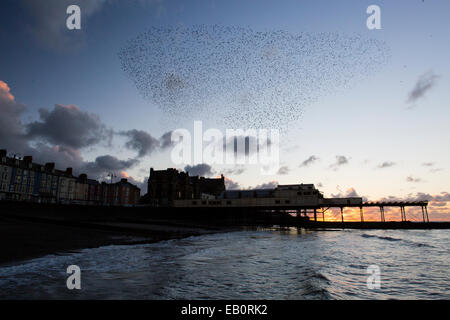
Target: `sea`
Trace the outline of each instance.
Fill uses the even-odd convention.
[[[239,299],[339,300],[345,299],[450,299],[450,230],[309,230],[293,228],[271,228],[246,230],[197,236],[149,244],[108,246],[55,255],[51,255],[0,268],[0,299]],[[73,283],[75,275],[67,270],[70,265],[77,266],[80,289],[68,289],[67,282]]]

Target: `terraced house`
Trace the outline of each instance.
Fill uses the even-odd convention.
[[[0,200],[26,201],[37,202],[72,204],[107,205],[136,205],[140,197],[140,189],[136,186],[123,179],[116,183],[100,183],[96,180],[88,178],[86,174],[81,174],[77,177],[73,175],[72,168],[68,168],[64,171],[55,169],[55,163],[47,163],[44,165],[33,163],[31,156],[25,156],[22,160],[15,157],[7,157],[7,150],[0,150]]]

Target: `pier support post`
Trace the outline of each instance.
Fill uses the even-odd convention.
[[[424,206],[421,206],[422,213],[423,219],[424,224],[426,221],[425,217],[425,213]]]
[[[322,213],[323,223],[325,220],[325,211],[322,207]]]
[[[318,209],[314,208],[314,221],[317,222],[317,210]]]
[[[340,207],[341,211],[341,218],[343,224],[344,221],[343,208],[344,207]]]
[[[381,222],[385,222],[384,209],[384,207],[382,206],[380,206],[381,221]]]
[[[363,207],[360,207],[360,210],[361,222],[364,222],[363,213]]]
[[[425,208],[426,218],[427,218],[427,222],[429,222],[429,214],[428,216],[427,206],[423,207]]]

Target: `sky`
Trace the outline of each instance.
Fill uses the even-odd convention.
[[[55,161],[58,168],[73,167],[75,171],[102,180],[112,171],[118,178],[127,177],[144,188],[150,167],[157,169],[189,167],[190,173],[211,176],[226,175],[228,188],[261,188],[280,184],[313,183],[327,196],[359,196],[371,201],[391,199],[429,200],[431,220],[450,220],[447,203],[450,199],[449,149],[450,55],[450,2],[443,0],[258,1],[83,0],[3,0],[0,5],[0,148],[6,148],[10,154],[32,155],[36,162]],[[170,139],[171,132],[182,127],[193,133],[194,120],[202,121],[204,129],[215,128],[223,132],[228,128],[274,128],[280,130],[280,170],[272,175],[261,174],[259,165],[174,164],[171,155],[174,146]],[[67,30],[67,7],[72,4],[80,5],[81,13],[81,30]],[[369,16],[366,11],[369,5],[378,5],[381,11],[381,29],[368,30],[366,21]],[[385,213],[388,219],[398,219],[400,214],[395,211]],[[420,219],[420,214],[412,211],[412,217]]]

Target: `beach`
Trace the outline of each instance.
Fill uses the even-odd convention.
[[[1,203],[0,208],[0,265],[14,264],[26,260],[50,254],[62,254],[85,248],[95,248],[100,246],[151,243],[163,240],[176,239],[190,236],[201,235],[232,229],[231,227],[226,227],[205,223],[199,223],[177,219],[166,219],[145,214],[145,210],[135,210],[138,208],[113,208],[70,206],[26,204],[11,203],[7,204]]]

